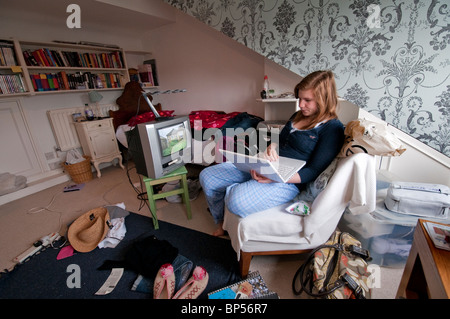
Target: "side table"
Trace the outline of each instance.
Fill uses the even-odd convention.
[[[424,224],[428,220],[419,219],[415,231],[412,245],[409,256],[407,260],[402,278],[397,293],[396,298],[403,298],[414,299],[419,298],[442,299],[448,299],[450,296],[450,251],[442,249],[436,248],[430,238]]]

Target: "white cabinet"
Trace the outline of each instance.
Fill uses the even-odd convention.
[[[91,157],[91,161],[96,169],[97,171],[97,176],[100,177],[101,173],[99,167],[99,163],[110,162],[117,158],[120,166],[123,170],[122,157],[119,150],[112,122],[112,118],[98,120],[79,122],[75,123],[76,130],[84,153]]]

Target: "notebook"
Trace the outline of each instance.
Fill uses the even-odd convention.
[[[230,151],[219,149],[220,152],[224,155],[228,162],[230,162],[237,167],[240,171],[250,172],[250,170],[254,170],[261,175],[278,182],[285,183],[307,163],[304,161],[280,156],[278,161],[272,162],[264,158],[256,156],[251,156]]]
[[[278,294],[268,289],[266,283],[258,271],[256,271],[251,273],[243,280],[230,285],[220,289],[208,293],[208,299],[279,299]],[[247,288],[247,293],[245,294],[240,293],[240,287],[245,283],[249,283],[251,288]]]

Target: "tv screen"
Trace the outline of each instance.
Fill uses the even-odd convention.
[[[162,156],[168,156],[173,154],[179,152],[187,147],[187,142],[186,129],[184,123],[179,123],[181,124],[176,124],[172,126],[161,128],[157,130],[160,141]]]

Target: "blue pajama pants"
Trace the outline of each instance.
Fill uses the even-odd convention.
[[[199,177],[202,188],[206,196],[207,203],[215,222],[219,223],[223,222],[224,216],[224,209],[226,204],[229,211],[241,217],[245,217],[251,214],[286,203],[292,200],[299,192],[298,187],[294,184],[274,183],[260,183],[254,180],[249,173],[243,172],[237,169],[233,164],[225,162],[205,168],[201,172]]]

